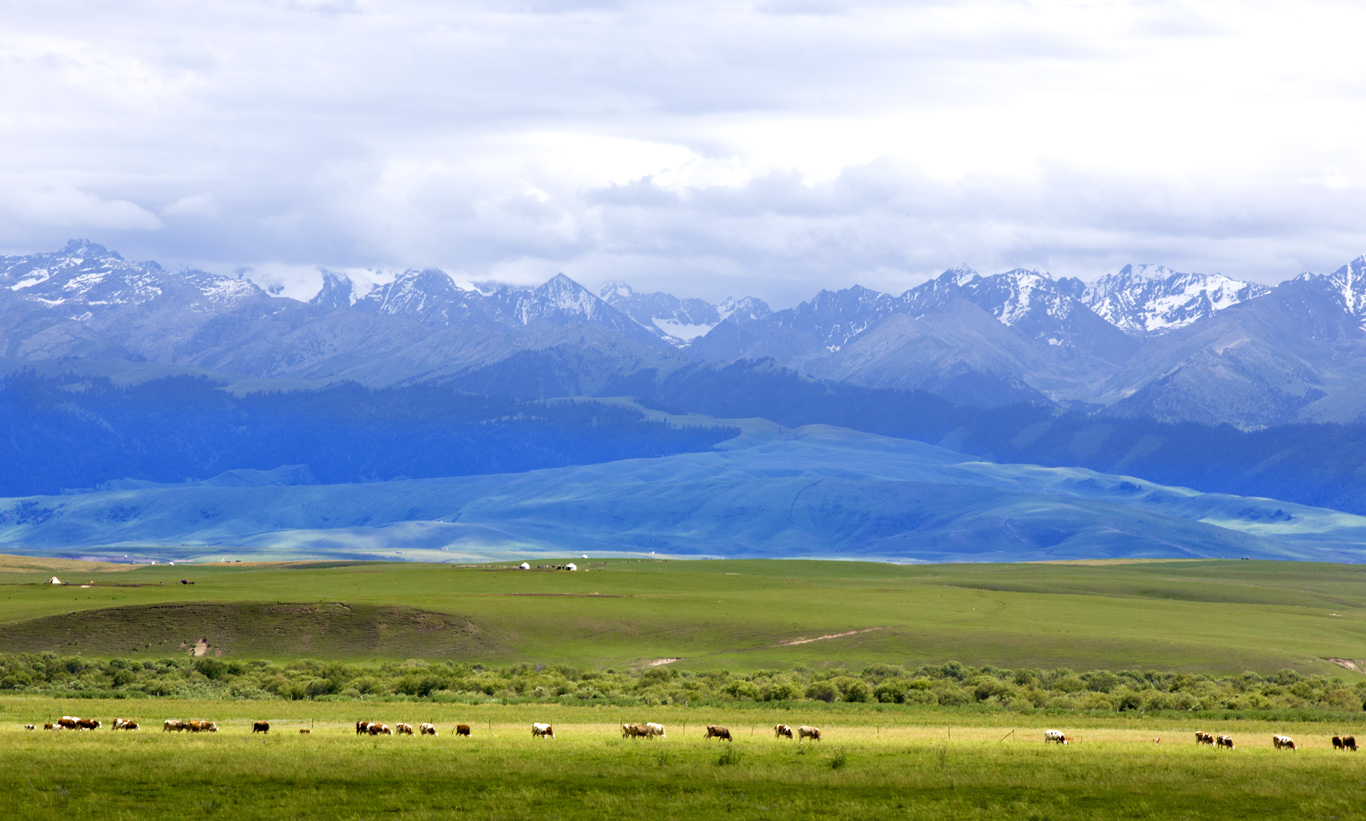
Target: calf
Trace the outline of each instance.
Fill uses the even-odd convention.
[[[471,729],[469,725],[465,724],[458,724],[455,731],[457,736],[471,736]]]
[[[1234,750],[1235,748],[1234,743],[1230,735],[1219,735],[1216,740],[1216,747],[1222,749]]]
[[[255,721],[253,724],[252,734],[259,732],[267,735],[271,727],[267,721]]]
[[[438,735],[436,727],[430,723],[421,723],[419,726],[419,733],[424,736],[429,735],[435,736]],[[466,728],[468,730],[467,725]]]
[[[415,734],[411,725],[406,723],[397,723],[394,729],[398,735],[406,735],[411,736]]]
[[[45,723],[43,727],[44,730],[59,730],[63,729],[60,724],[49,723]]]
[[[1297,751],[1296,743],[1289,737],[1281,735],[1273,735],[1273,745],[1276,750],[1287,749]]]
[[[555,737],[552,725],[545,723],[533,723],[531,732],[533,737],[540,738],[549,738],[553,739]]]
[[[733,743],[733,739],[729,730],[725,727],[714,725],[707,725],[706,732],[704,739],[714,738],[727,740]]]
[[[1044,737],[1046,743],[1066,744],[1066,737],[1061,731],[1051,730],[1045,730]]]
[[[32,724],[26,724],[24,727],[25,730],[36,730],[36,726]]]
[[[383,735],[393,736],[392,730],[385,724],[378,722],[370,722],[368,725],[368,732],[370,736]]]
[[[798,729],[798,741],[809,738],[815,741],[820,741],[822,737],[820,728],[807,726],[800,726]]]

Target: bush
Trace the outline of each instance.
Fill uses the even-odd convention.
[[[808,699],[830,703],[835,701],[840,697],[840,693],[837,687],[832,683],[828,681],[818,681],[809,685],[806,691],[806,696]]]

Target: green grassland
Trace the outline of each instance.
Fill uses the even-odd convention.
[[[1042,743],[1046,719],[999,714],[976,717],[877,705],[814,705],[797,710],[576,707],[560,705],[345,704],[313,702],[68,702],[35,698],[0,698],[0,813],[14,818],[474,818],[759,817],[1032,819],[1153,818],[1357,818],[1366,792],[1366,756],[1333,752],[1324,726],[1233,721],[1210,727],[1179,719],[1079,717],[1061,728],[1077,741],[1064,747]],[[83,716],[137,718],[145,728],[136,732],[24,732],[21,726],[78,709]],[[439,737],[355,737],[352,723],[359,719],[433,723],[441,729]],[[776,722],[818,724],[826,737],[818,744],[774,739],[770,729]],[[193,735],[160,732],[165,717],[215,719],[222,732]],[[622,739],[619,723],[661,721],[670,730],[663,740]],[[1194,729],[1231,733],[1238,747],[1231,753],[1193,744]],[[726,724],[736,737],[733,744],[702,739],[705,723]],[[1272,750],[1271,733],[1291,734],[1304,748],[1295,753]],[[558,738],[544,741],[530,738],[530,721],[553,722]],[[251,721],[271,720],[270,736],[251,735]],[[455,722],[473,725],[471,738],[454,737]]]
[[[772,667],[963,662],[1012,668],[1155,669],[1231,674],[1292,668],[1310,674],[1346,674],[1326,658],[1366,659],[1366,567],[1282,562],[1224,561],[903,566],[857,562],[580,560],[581,571],[518,571],[505,564],[465,566],[395,563],[220,564],[137,567],[16,558],[0,562],[0,653],[45,651],[92,656],[160,657],[183,653],[203,638],[212,654],[224,658],[384,660],[435,658],[497,664],[558,663],[590,668],[630,667],[669,657],[680,670],[749,670]],[[41,584],[55,573],[68,584]]]

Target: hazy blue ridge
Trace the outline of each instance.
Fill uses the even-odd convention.
[[[1366,519],[1272,500],[1209,494],[1085,470],[990,464],[931,445],[820,426],[789,430],[764,422],[748,422],[746,434],[709,451],[504,474],[352,484],[316,484],[308,470],[236,471],[211,480],[170,485],[128,481],[87,493],[0,500],[0,551],[70,555],[178,558],[350,556],[447,560],[545,555],[662,554],[700,557],[730,556],[859,558],[901,561],[1000,561],[1151,557],[1241,557],[1351,561],[1366,559]]]

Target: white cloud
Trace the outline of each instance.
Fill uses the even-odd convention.
[[[0,204],[9,221],[0,238],[14,250],[38,250],[80,232],[133,256],[216,267],[397,269],[438,265],[469,281],[499,274],[533,282],[560,270],[588,281],[615,278],[710,295],[753,291],[782,303],[858,280],[890,289],[962,260],[984,269],[1020,265],[1082,274],[1134,258],[1272,280],[1333,266],[1366,249],[1366,228],[1353,224],[1366,182],[1366,100],[1356,42],[1366,11],[1343,3],[1191,3],[1141,0],[899,3],[811,0],[731,4],[269,0],[168,7],[159,0],[110,5],[55,1],[7,13],[0,48]]]

